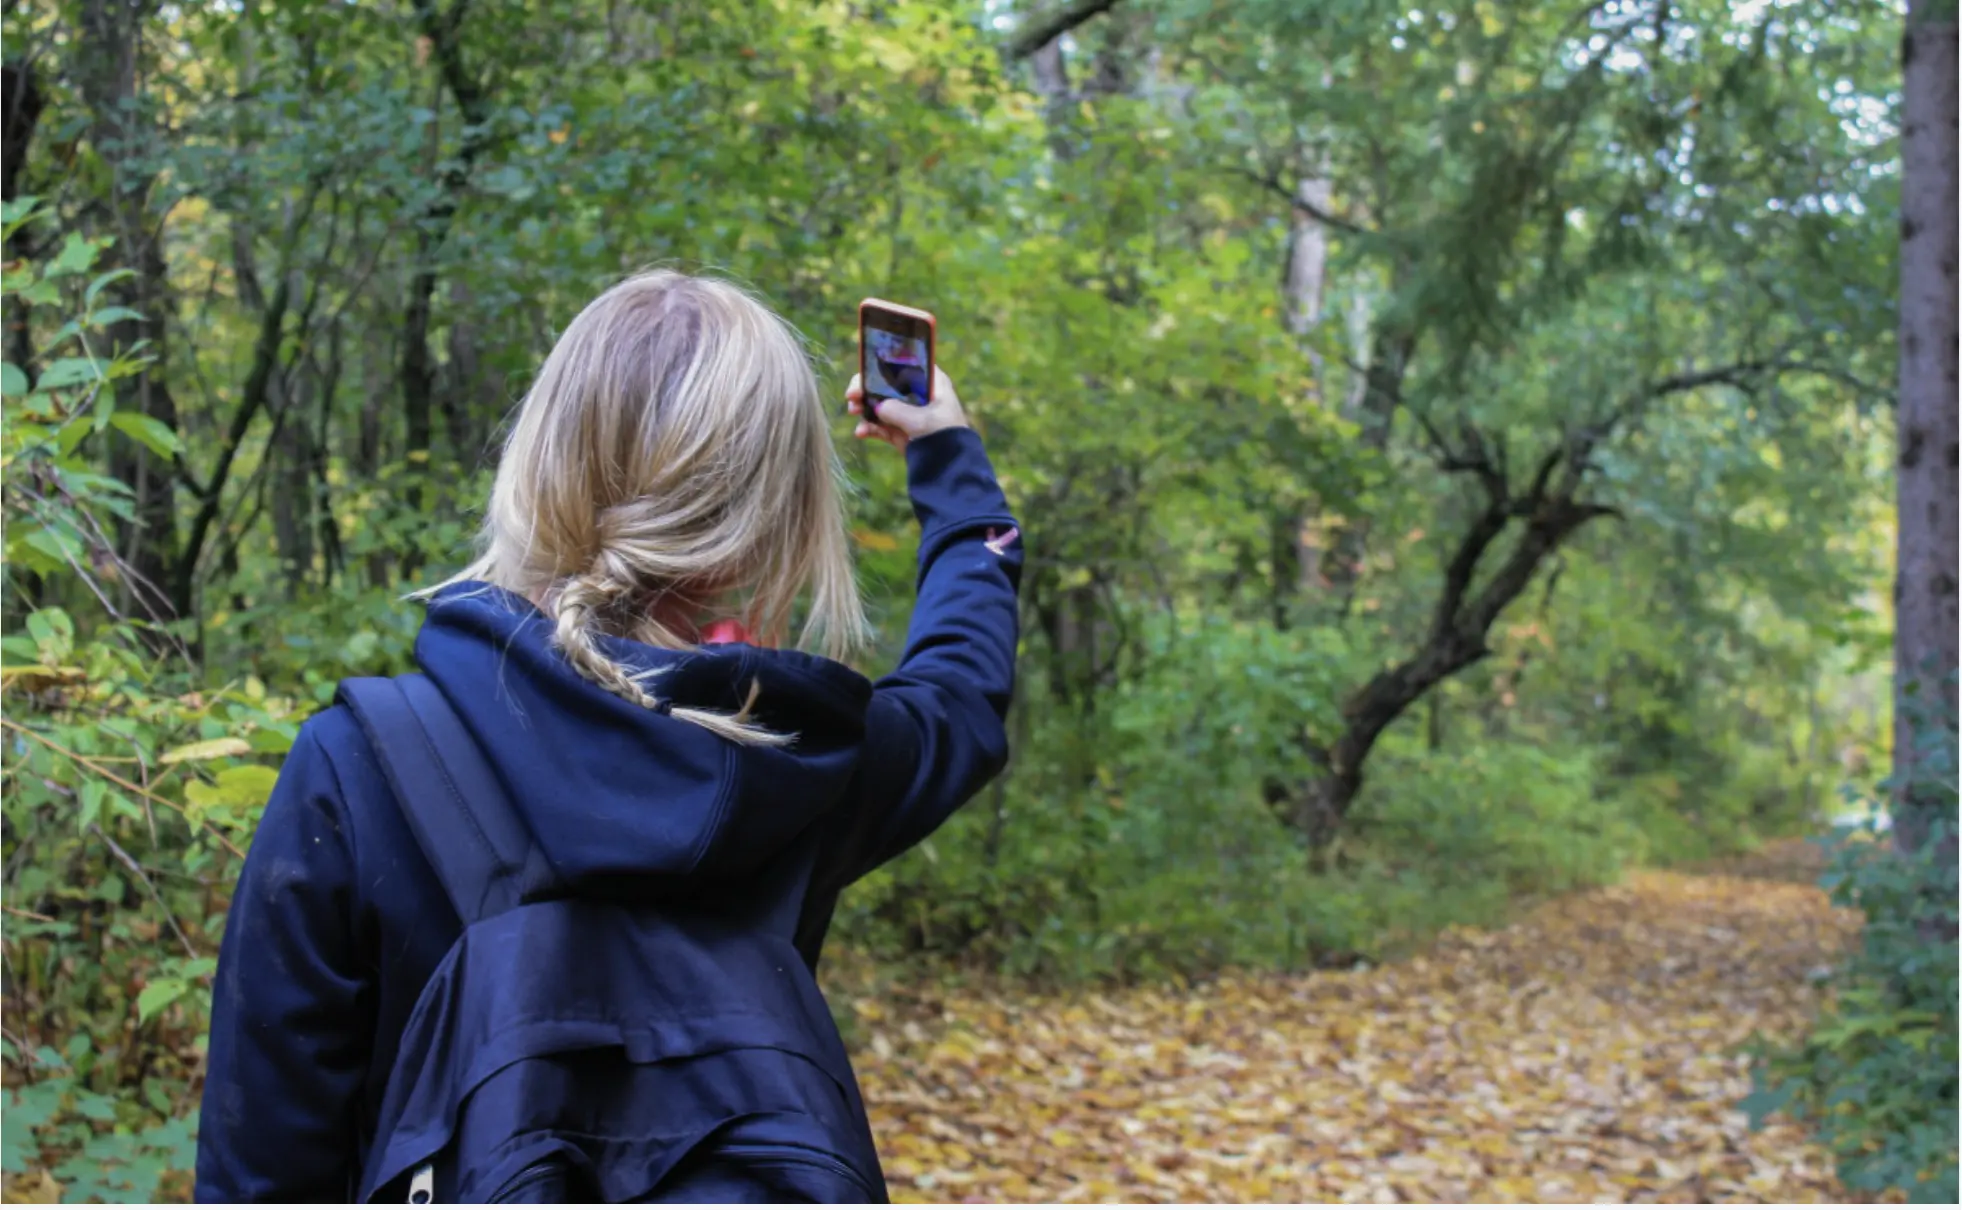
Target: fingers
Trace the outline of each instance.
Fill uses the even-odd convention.
[[[886,442],[898,449],[904,449],[904,435],[883,426],[862,421],[855,426],[854,436],[859,439],[874,439]]]

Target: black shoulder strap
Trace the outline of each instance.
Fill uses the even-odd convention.
[[[425,676],[414,674],[395,678],[354,678],[341,682],[337,696],[355,715],[378,757],[411,830],[465,925],[508,911],[552,886],[550,868],[476,743],[438,689]]]

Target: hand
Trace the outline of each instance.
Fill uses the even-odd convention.
[[[970,427],[963,408],[949,377],[936,364],[929,404],[923,407],[902,401],[889,399],[877,401],[876,406],[866,398],[859,375],[854,375],[846,389],[847,411],[860,419],[854,430],[855,438],[884,440],[903,452],[910,440],[944,429]]]

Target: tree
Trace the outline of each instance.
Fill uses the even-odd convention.
[[[1398,605],[1393,646],[1342,702],[1337,722],[1304,725],[1303,746],[1318,770],[1293,792],[1287,813],[1314,840],[1331,837],[1362,784],[1362,766],[1386,729],[1439,684],[1487,656],[1490,629],[1591,519],[1616,514],[1632,501],[1614,486],[1637,435],[1690,393],[1725,392],[1741,418],[1766,397],[1834,404],[1790,380],[1864,355],[1877,332],[1867,315],[1840,317],[1824,296],[1794,311],[1773,298],[1767,261],[1839,256],[1859,226],[1838,198],[1866,194],[1862,143],[1809,150],[1763,116],[1781,106],[1802,106],[1822,124],[1832,121],[1822,101],[1852,86],[1841,73],[1862,60],[1833,14],[1793,16],[1764,9],[1738,23],[1724,6],[1607,2],[1580,10],[1525,5],[1430,13],[1384,5],[1311,13],[1259,7],[1238,21],[1204,5],[1193,58],[1240,88],[1241,173],[1297,212],[1305,205],[1289,180],[1333,176],[1337,264],[1380,280],[1357,414],[1359,447],[1383,484],[1359,517],[1337,526],[1331,579],[1343,601],[1361,594],[1374,533],[1451,533],[1424,588],[1406,578],[1366,595],[1423,593]],[[1541,380],[1525,349],[1557,353],[1566,387]],[[1324,355],[1345,353],[1332,333]]]
[[[1955,4],[1916,0],[1910,6],[1902,47],[1903,85],[1898,442],[1898,556],[1896,588],[1896,838],[1903,851],[1912,852],[1927,838],[1932,816],[1955,811],[1954,787],[1929,781],[1922,773],[1929,731],[1955,724],[1957,704],[1957,450],[1957,30]]]

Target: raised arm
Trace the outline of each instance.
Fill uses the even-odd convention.
[[[875,684],[867,721],[863,813],[842,872],[847,884],[923,839],[1001,770],[1008,754],[1004,720],[1012,693],[1019,622],[1016,596],[1023,556],[1022,539],[978,435],[968,428],[951,383],[937,372],[934,403],[925,409],[888,402],[879,416],[901,439],[873,432],[905,450],[910,494],[922,530],[916,603],[899,668]]]

